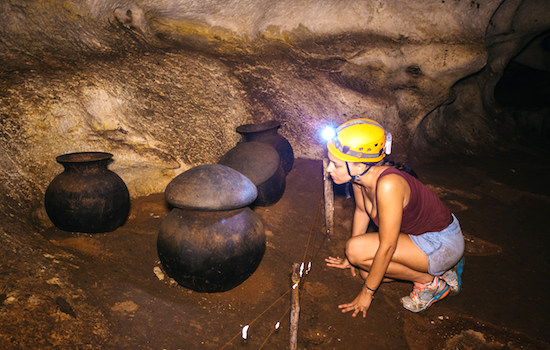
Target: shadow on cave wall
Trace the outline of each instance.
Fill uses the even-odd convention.
[[[487,65],[480,71],[459,81],[452,87],[448,102],[443,104],[431,112],[423,119],[415,133],[413,141],[414,151],[413,163],[422,162],[428,157],[435,161],[442,159],[490,155],[496,156],[500,153],[521,152],[538,152],[540,156],[547,158],[550,147],[550,31],[545,31],[526,42],[510,39],[510,43],[504,44],[494,38],[499,35],[492,34]],[[507,45],[513,45],[515,54],[505,57],[510,51]]]
[[[550,107],[550,71],[544,71],[533,68],[514,61],[512,61],[506,68],[501,79],[495,89],[495,99],[501,106],[529,110],[538,110]]]
[[[516,131],[524,140],[546,148],[550,147],[550,32],[546,32],[533,40],[515,57],[509,63],[504,70],[501,78],[495,87],[494,94],[495,101],[503,108],[509,110],[515,123]]]

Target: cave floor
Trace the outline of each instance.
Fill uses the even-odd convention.
[[[352,277],[349,272],[325,267],[323,260],[328,255],[341,256],[351,227],[353,199],[346,199],[339,187],[335,189],[335,231],[329,236],[325,233],[322,203],[322,162],[298,159],[288,176],[285,194],[280,201],[270,207],[258,207],[253,210],[263,219],[266,231],[267,247],[261,264],[251,277],[230,291],[210,294],[191,291],[180,286],[163,273],[156,252],[156,239],[160,224],[169,211],[161,193],[134,199],[128,222],[114,232],[102,234],[67,233],[52,227],[41,233],[48,241],[77,257],[78,265],[71,277],[71,282],[102,314],[102,330],[89,326],[89,332],[103,332],[104,336],[96,343],[80,344],[73,347],[57,346],[50,341],[52,348],[171,349],[283,349],[289,346],[290,273],[293,262],[312,261],[311,269],[300,284],[300,312],[297,343],[299,349],[525,349],[550,348],[549,311],[546,294],[550,272],[548,226],[542,223],[550,207],[550,163],[547,156],[526,152],[522,159],[510,161],[506,156],[472,160],[447,159],[434,164],[415,167],[420,179],[431,187],[451,208],[460,220],[466,239],[465,267],[462,293],[444,299],[423,313],[412,313],[400,307],[399,298],[409,293],[413,285],[406,282],[392,282],[381,286],[365,319],[341,313],[336,305],[352,300],[361,288],[361,279]],[[81,317],[72,306],[78,299],[57,299],[56,329]],[[249,325],[247,341],[240,336],[244,325]],[[19,336],[40,336],[22,331]]]

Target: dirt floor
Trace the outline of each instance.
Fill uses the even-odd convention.
[[[63,267],[68,280],[64,282],[49,277],[44,286],[57,288],[58,297],[52,297],[46,310],[55,317],[43,319],[48,325],[28,331],[24,322],[12,322],[12,329],[1,331],[0,344],[6,348],[30,348],[83,349],[284,349],[289,347],[290,274],[293,262],[311,262],[311,269],[300,283],[300,313],[297,344],[299,349],[550,349],[549,308],[546,296],[550,274],[549,231],[543,221],[550,207],[550,164],[548,153],[533,153],[523,150],[524,154],[511,161],[509,156],[472,160],[451,159],[414,168],[421,180],[432,188],[451,208],[460,220],[466,239],[466,262],[461,293],[438,302],[425,312],[414,314],[402,308],[398,299],[410,292],[412,285],[406,282],[387,283],[381,287],[365,319],[341,313],[336,305],[353,300],[361,287],[361,281],[346,272],[325,267],[323,260],[328,255],[341,255],[350,232],[353,199],[346,199],[340,187],[335,189],[335,231],[328,237],[324,225],[322,194],[322,162],[298,159],[288,176],[285,194],[275,205],[253,209],[264,221],[267,240],[266,251],[258,270],[242,284],[227,292],[210,294],[191,291],[179,286],[164,273],[156,252],[156,240],[160,224],[169,211],[162,193],[133,200],[129,221],[114,232],[102,234],[67,233],[51,227],[40,234],[58,248],[54,254],[43,254],[45,260]],[[0,318],[5,317],[18,298],[15,286],[4,286],[1,292]],[[28,292],[24,310],[41,303],[38,297],[33,305],[32,292]],[[248,340],[241,337],[242,328],[248,324]],[[79,334],[74,343],[69,342],[73,328]],[[73,287],[71,293],[62,293],[64,283]]]

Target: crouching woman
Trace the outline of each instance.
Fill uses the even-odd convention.
[[[325,259],[327,266],[342,269],[350,269],[353,275],[359,272],[364,281],[361,291],[353,301],[339,305],[343,312],[352,312],[353,318],[361,313],[365,317],[377,290],[382,282],[396,280],[412,281],[414,285],[411,294],[400,299],[403,307],[413,312],[423,311],[450,293],[459,293],[463,263],[464,239],[457,219],[435,194],[413,176],[387,163],[384,159],[391,145],[391,137],[378,122],[368,119],[355,119],[342,124],[336,131],[336,135],[327,143],[329,162],[327,170],[335,184],[351,183],[355,200],[355,206],[351,237],[346,243],[345,258],[329,257]],[[379,228],[377,233],[366,233],[370,220]]]

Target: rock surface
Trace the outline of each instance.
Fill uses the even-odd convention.
[[[7,349],[189,349],[287,349],[289,342],[290,272],[293,261],[312,261],[311,270],[302,283],[298,344],[299,349],[448,349],[467,344],[469,349],[550,349],[549,306],[542,302],[548,292],[539,285],[550,277],[547,255],[548,238],[544,216],[550,202],[549,163],[534,162],[538,157],[523,159],[494,158],[454,160],[414,169],[456,214],[467,236],[462,292],[436,303],[428,311],[414,314],[402,308],[398,300],[412,291],[412,283],[398,282],[383,284],[365,319],[342,313],[337,304],[353,300],[361,286],[361,280],[346,271],[325,267],[325,256],[342,256],[350,231],[354,201],[345,197],[343,191],[338,191],[335,200],[335,230],[326,237],[319,204],[322,181],[322,162],[298,159],[288,177],[288,186],[281,200],[272,206],[255,208],[266,228],[267,249],[259,267],[242,285],[224,293],[196,293],[180,286],[162,271],[156,248],[158,230],[170,211],[162,193],[134,199],[129,222],[110,234],[93,235],[63,232],[53,227],[34,234],[27,227],[10,225],[7,236],[1,233],[0,278],[0,349]],[[245,342],[240,336],[244,324],[250,324],[249,339]],[[273,332],[277,320],[281,328]],[[514,283],[521,287],[510,289]]]
[[[113,168],[126,182],[133,197],[160,191],[175,175],[195,165],[214,162],[236,143],[235,125],[272,119],[282,121],[281,133],[291,142],[297,157],[319,159],[324,149],[317,133],[322,124],[338,124],[355,116],[367,116],[382,122],[394,135],[396,156],[405,160],[411,153],[432,156],[451,152],[466,153],[496,145],[492,91],[508,61],[534,37],[550,27],[547,1],[446,1],[423,3],[393,0],[358,3],[354,1],[323,2],[215,1],[26,1],[8,0],[0,4],[1,121],[2,172],[6,193],[17,201],[25,199],[39,200],[41,193],[60,168],[51,160],[61,153],[96,150],[115,154]]]
[[[127,278],[129,274],[103,275],[114,264],[125,268],[124,259],[114,263],[97,238],[81,237],[60,241],[44,239],[39,233],[52,229],[43,209],[43,194],[49,182],[63,169],[54,161],[57,155],[81,151],[105,151],[115,155],[111,168],[125,180],[132,198],[160,192],[179,174],[197,165],[214,163],[240,140],[235,126],[275,119],[283,123],[279,132],[289,140],[297,158],[321,159],[324,147],[317,134],[323,124],[335,125],[359,115],[379,120],[394,136],[397,160],[496,151],[513,143],[525,122],[527,132],[548,130],[547,109],[509,112],[496,101],[493,92],[509,62],[528,45],[548,42],[550,3],[544,0],[432,1],[381,0],[360,2],[349,0],[332,1],[204,0],[5,0],[0,2],[0,248],[2,280],[0,292],[3,345],[19,341],[20,348],[93,345],[97,348],[110,343],[128,345],[128,339],[112,339],[111,329],[123,317],[131,318],[147,309],[149,295],[138,287],[119,298],[118,278]],[[494,304],[494,295],[470,292],[476,302],[463,305],[471,314],[488,307],[487,313],[497,316],[502,307]],[[114,289],[108,306],[98,304],[109,291],[93,284],[79,266],[95,266],[96,260],[103,264],[95,276]],[[512,322],[539,337],[544,331],[535,330],[537,323],[544,330],[546,313],[524,322],[519,316]],[[338,338],[337,334],[324,328],[310,334],[311,344]],[[537,61],[518,56],[518,60],[548,71],[547,48]],[[383,345],[389,340],[373,336],[388,333],[384,328],[366,335]],[[433,334],[420,326],[407,341],[414,341],[419,334]],[[500,276],[497,263],[488,268],[484,260],[486,273]],[[509,197],[499,197],[480,209],[507,202]],[[150,330],[149,315],[143,315],[141,328]],[[28,338],[14,339],[12,335],[23,329]],[[523,271],[516,271],[511,282],[525,277]],[[67,253],[76,245],[85,255]],[[139,306],[127,295],[144,298]],[[518,266],[515,257],[508,257],[509,266]],[[165,313],[163,301],[158,309],[146,311]],[[139,339],[129,339],[136,346],[148,340]],[[470,184],[478,185],[479,175],[475,173]],[[515,237],[504,239],[516,249]],[[216,348],[226,339],[211,340]],[[154,277],[151,262],[145,270]],[[503,219],[513,220],[516,209]],[[514,296],[512,306],[524,300]],[[271,220],[277,220],[280,214],[272,212]],[[190,327],[202,328],[194,319]],[[490,195],[503,192],[496,186]],[[500,290],[509,285],[501,280]],[[96,299],[86,287],[93,287]]]

